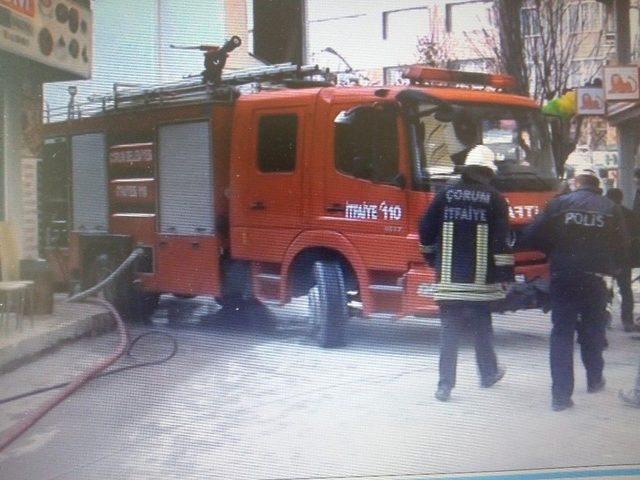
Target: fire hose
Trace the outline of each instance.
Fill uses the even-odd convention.
[[[129,342],[129,337],[127,329],[123,320],[119,313],[111,303],[105,300],[90,297],[98,293],[108,285],[115,281],[145,252],[141,249],[135,249],[124,262],[107,277],[96,285],[67,299],[67,302],[78,303],[82,302],[95,304],[106,308],[115,320],[119,336],[119,341],[113,353],[85,371],[71,381],[35,390],[3,399],[0,399],[0,404],[8,403],[23,398],[56,389],[63,388],[58,394],[42,404],[34,411],[26,417],[9,428],[0,438],[0,452],[16,440],[50,411],[87,383],[96,378],[120,372],[125,370],[163,363],[172,358],[177,352],[177,342],[174,338],[162,332],[152,331],[141,334]],[[173,343],[171,352],[165,357],[159,360],[134,364],[106,372],[104,371],[126,353],[131,354],[133,348],[140,339],[151,334],[158,334],[170,337]]]

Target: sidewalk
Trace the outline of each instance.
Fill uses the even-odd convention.
[[[11,315],[8,324],[0,325],[0,374],[11,370],[47,351],[54,349],[64,343],[86,335],[96,335],[113,328],[113,320],[105,310],[97,306],[89,304],[74,304],[66,303],[67,294],[56,294],[54,298],[54,310],[52,315],[34,315],[33,320],[27,315],[21,320],[22,328],[16,328],[15,316]]]

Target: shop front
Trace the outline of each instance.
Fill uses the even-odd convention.
[[[21,259],[39,258],[39,183],[42,145],[41,127],[42,123],[42,84],[48,82],[87,79],[91,76],[92,56],[93,18],[89,0],[0,0],[0,221],[15,245],[14,255]],[[3,254],[0,246],[0,263]]]
[[[617,127],[619,144],[618,150],[619,166],[619,183],[624,192],[625,204],[632,205],[636,190],[633,175],[634,169],[640,165],[640,128],[639,124],[640,114],[640,78],[638,65],[628,65],[604,67],[604,93],[607,103],[607,117],[610,124]]]

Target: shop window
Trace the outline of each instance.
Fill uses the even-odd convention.
[[[259,127],[258,150],[258,166],[260,171],[266,173],[278,173],[291,172],[295,171],[298,122],[298,117],[294,114],[286,114],[288,115],[266,116],[260,118]]]

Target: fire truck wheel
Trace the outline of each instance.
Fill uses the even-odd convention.
[[[224,273],[224,279],[222,287],[222,295],[216,299],[220,306],[224,308],[237,309],[241,308],[247,304],[251,304],[256,301],[252,291],[250,266],[248,262],[236,261],[232,261],[225,266]]]
[[[131,276],[125,274],[105,287],[103,291],[104,298],[111,303],[112,303],[125,320],[130,321],[148,322],[159,301],[160,295],[151,293],[137,291],[131,280]],[[96,257],[92,265],[92,272],[91,278],[94,285],[108,277],[119,265],[114,258],[106,254],[101,254]]]
[[[339,262],[335,261],[322,260],[314,263],[313,268],[313,276],[316,284],[309,290],[308,298],[309,302],[309,316],[312,335],[323,348],[337,347],[344,346],[346,342],[345,334],[347,319],[347,306],[346,293],[343,274]]]
[[[135,292],[134,297],[135,312],[131,319],[138,319],[138,321],[145,323],[151,323],[151,317],[159,304],[160,294],[141,292]]]

